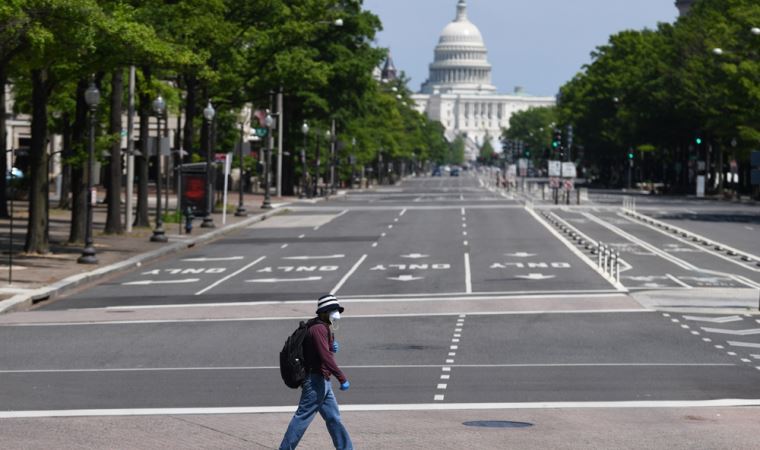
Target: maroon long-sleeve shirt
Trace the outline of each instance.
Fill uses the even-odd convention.
[[[334,337],[329,327],[329,324],[317,318],[311,320],[311,326],[309,326],[308,334],[304,342],[304,358],[307,366],[312,373],[321,373],[328,381],[332,374],[338,379],[340,383],[344,383],[347,379],[337,364],[331,350]]]

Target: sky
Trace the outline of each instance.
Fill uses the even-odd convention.
[[[628,29],[655,28],[659,22],[674,22],[678,14],[673,0],[468,0],[468,17],[480,29],[489,52],[488,58],[493,68],[492,80],[501,93],[511,93],[516,86],[522,86],[527,94],[555,96],[560,87],[591,61],[590,54],[595,48],[606,43],[610,35]],[[378,14],[383,24],[383,29],[378,36],[376,44],[389,49],[398,70],[403,71],[412,79],[409,87],[416,92],[428,77],[428,65],[433,61],[433,53],[442,29],[455,18],[457,0],[364,0],[364,8]]]

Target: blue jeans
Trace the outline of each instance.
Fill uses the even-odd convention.
[[[326,422],[327,428],[336,449],[341,450],[353,450],[353,446],[349,435],[342,423],[338,406],[330,381],[325,379],[321,374],[309,374],[304,382],[298,408],[290,423],[280,446],[280,450],[291,450],[296,448],[317,411]]]

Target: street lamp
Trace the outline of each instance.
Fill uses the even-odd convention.
[[[161,197],[162,177],[162,160],[161,147],[163,136],[161,124],[165,112],[166,104],[163,98],[159,95],[153,102],[152,106],[157,118],[158,133],[156,156],[157,165],[156,186],[156,211],[155,228],[150,239],[151,242],[167,242],[168,240],[163,229]]]
[[[271,146],[272,140],[271,138],[272,128],[274,124],[274,118],[268,113],[265,119],[265,125],[267,129],[268,143],[265,150],[265,170],[264,185],[265,193],[263,202],[261,206],[262,209],[272,209],[270,194],[270,181],[271,159]]]
[[[325,133],[326,140],[330,143],[330,194],[332,195],[336,194],[337,189],[336,186],[336,143],[335,126],[335,122],[333,119],[331,126],[331,130],[327,130]]]
[[[299,197],[300,199],[306,198],[307,170],[306,153],[307,142],[307,138],[309,131],[309,125],[305,120],[302,125],[301,129],[303,136],[303,146],[301,151],[302,173],[301,189]]]
[[[92,194],[93,186],[94,159],[95,131],[95,115],[97,107],[100,101],[100,93],[93,81],[84,93],[86,103],[90,110],[90,120],[88,150],[88,172],[87,183],[88,187],[86,227],[85,232],[85,246],[77,262],[81,264],[98,264],[92,236],[93,208],[93,198]]]
[[[207,123],[207,136],[206,169],[206,179],[207,177],[206,192],[207,201],[206,210],[207,210],[201,225],[202,228],[216,228],[211,215],[213,208],[213,202],[212,191],[213,187],[212,180],[212,166],[211,162],[212,142],[212,125],[215,115],[215,111],[209,99],[207,106],[203,111],[204,118]]]
[[[753,35],[760,36],[760,27],[752,27],[751,30],[750,30]]]
[[[238,157],[240,166],[239,195],[239,200],[238,207],[235,213],[235,216],[242,217],[248,216],[244,204],[244,188],[243,184],[244,176],[243,146],[244,142],[244,127],[248,120],[250,115],[250,110],[246,105],[241,111],[239,118],[240,120],[240,136],[239,153]]]

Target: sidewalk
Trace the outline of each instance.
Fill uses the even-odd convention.
[[[235,217],[233,208],[226,214],[226,225],[222,224],[222,212],[211,215],[217,228],[201,228],[202,218],[195,218],[191,235],[185,234],[184,223],[164,223],[164,231],[169,240],[165,243],[150,242],[153,228],[134,228],[131,232],[118,235],[104,235],[107,206],[99,203],[93,210],[93,238],[98,260],[98,265],[77,264],[77,260],[82,253],[83,244],[68,245],[71,211],[54,208],[55,203],[51,202],[49,227],[50,253],[46,255],[23,254],[27,225],[27,201],[15,201],[13,207],[13,233],[11,238],[9,218],[0,220],[0,313],[27,309],[37,302],[51,298],[80,286],[141,262],[183,250],[190,246],[213,239],[266,217],[277,214],[289,204],[298,201],[297,197],[271,197],[273,209],[265,210],[260,208],[263,198],[261,194],[246,194],[243,202],[249,216]],[[154,201],[151,197],[149,215],[152,226],[155,218]],[[228,200],[228,204],[237,206],[237,194]]]

